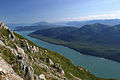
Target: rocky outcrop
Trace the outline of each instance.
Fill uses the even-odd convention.
[[[50,65],[54,65],[54,63],[50,58],[46,58],[46,62],[50,64]]]
[[[26,65],[25,61],[23,61],[23,59],[22,55],[19,54],[17,57],[19,61],[18,63],[19,67],[21,73],[25,75],[23,76],[28,80],[34,80],[34,69],[30,66]]]
[[[0,26],[2,29],[2,27],[6,29],[9,29],[4,23],[0,22]]]
[[[24,40],[19,40],[23,43],[21,43],[21,47],[22,47],[31,53],[34,53],[39,52],[39,48],[35,46],[31,45],[28,44],[28,41],[23,39]]]
[[[14,55],[18,55],[17,51],[15,50],[17,49],[14,49],[9,46],[5,46],[5,48],[10,49]]]
[[[5,43],[4,45],[3,41],[0,40],[0,46],[5,46]]]
[[[17,75],[9,64],[0,56],[0,80],[23,80],[23,78],[22,78],[18,75]]]
[[[19,47],[16,45],[15,45],[17,49],[18,54],[24,55],[23,56],[24,58],[28,58],[23,49]]]
[[[24,40],[24,45],[28,51],[30,51],[30,47],[27,40]]]
[[[32,53],[39,52],[39,48],[35,46],[30,46],[30,49]]]
[[[14,35],[13,31],[10,30],[4,23],[0,22],[0,28],[3,28],[7,30],[9,34],[9,38],[14,40],[15,39],[15,35]]]
[[[34,71],[32,67],[30,66],[26,66],[25,69],[25,76],[27,80],[34,80]]]
[[[40,74],[42,75],[39,75],[38,80],[46,80],[46,79],[44,74]]]
[[[65,74],[63,69],[62,69],[60,64],[59,63],[55,63],[55,67],[57,70],[57,72],[61,73],[63,76]]]
[[[15,39],[15,35],[13,34],[13,30],[12,32],[9,28],[8,31],[10,40],[11,39]]]

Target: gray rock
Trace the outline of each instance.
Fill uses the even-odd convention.
[[[0,80],[23,80],[23,78],[22,78],[18,75],[17,75],[9,64],[0,56]]]
[[[63,75],[65,74],[63,69],[58,69],[57,71]]]
[[[3,42],[6,44],[4,45],[8,45],[7,39],[3,39],[5,40]]]
[[[25,76],[27,79],[28,80],[34,80],[34,71],[32,67],[30,66],[29,68],[28,65],[25,69]]]
[[[62,69],[60,64],[58,63],[56,63],[55,66],[56,69],[57,67],[57,72],[61,73],[63,76],[65,74],[63,69]]]
[[[0,28],[2,28],[2,27],[6,29],[8,29],[8,28],[4,23],[0,22]]]
[[[25,40],[24,43],[28,51],[30,51],[30,47],[27,40]]]
[[[18,60],[22,60],[23,58],[23,56],[19,54],[17,56]]]
[[[54,65],[53,61],[49,58],[46,58],[46,62],[50,64],[50,65]]]
[[[39,76],[35,74],[34,75],[35,79],[38,80],[39,80]]]
[[[25,62],[21,59],[22,57],[19,55],[19,57],[20,59],[19,59],[18,63],[19,67],[21,73],[24,74],[25,78],[28,80],[34,80],[34,69],[30,66],[26,66]]]
[[[30,46],[31,53],[39,52],[39,48],[35,46]]]
[[[24,58],[28,58],[23,49],[19,47],[16,45],[15,45],[17,49],[17,52],[22,55],[23,55]]]
[[[4,45],[3,41],[0,40],[0,44],[1,46],[5,46],[5,43]]]
[[[46,80],[46,79],[44,74],[40,74],[42,75],[39,75],[38,80]]]
[[[12,32],[9,28],[8,30],[9,34],[9,38],[11,39],[15,39],[15,34],[14,36],[13,30]]]
[[[61,69],[61,65],[59,63],[55,63],[55,68]]]
[[[14,55],[18,55],[17,51],[9,46],[5,46],[5,48],[10,49]]]

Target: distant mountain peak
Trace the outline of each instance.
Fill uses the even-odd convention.
[[[37,22],[32,24],[32,26],[44,25],[48,25],[52,24],[44,21],[40,21],[42,22]]]

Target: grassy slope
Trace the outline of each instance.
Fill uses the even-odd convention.
[[[85,70],[82,70],[82,71],[77,67],[73,64],[72,63],[72,62],[63,56],[57,53],[41,47],[38,48],[44,53],[41,53],[43,55],[40,55],[40,53],[36,53],[33,54],[29,53],[26,51],[26,55],[27,54],[29,58],[28,65],[31,63],[34,63],[32,65],[34,69],[35,72],[34,73],[38,75],[40,75],[42,73],[47,71],[47,70],[42,68],[38,66],[33,62],[32,62],[31,57],[33,57],[37,59],[39,62],[39,58],[41,57],[45,58],[48,57],[55,63],[60,63],[60,64],[65,72],[65,76],[70,80],[74,80],[74,78],[68,73],[71,73],[75,76],[82,79],[91,80],[108,80],[106,79],[98,78],[93,75],[89,72]],[[10,50],[3,48],[5,47],[0,47],[0,53],[2,53],[2,57],[10,64],[15,64],[17,65],[12,66],[14,67],[13,68],[17,74],[18,74],[24,78],[25,79],[24,77],[20,72],[17,64],[16,64],[17,61],[16,57],[14,56]],[[0,31],[0,35],[5,35],[8,40],[9,40],[8,36],[8,32],[6,30],[2,29],[0,29],[1,33]],[[25,39],[23,36],[19,35],[16,33],[14,33],[16,37],[17,38],[21,39]],[[9,44],[10,47],[15,48],[13,45],[14,42],[11,41]],[[28,43],[31,45],[33,45],[38,46],[32,42],[29,40],[28,39]],[[48,50],[48,54],[46,54],[42,51],[47,50]],[[54,80],[56,79],[48,78],[46,79],[49,80]],[[21,44],[20,40],[19,42],[18,40],[19,45]],[[49,65],[46,63],[45,63],[45,64]]]
[[[85,42],[72,42],[74,41],[69,42],[61,40],[48,37],[35,35],[36,34],[30,34],[30,36],[36,38],[40,39],[44,41],[46,41],[50,43],[56,44],[63,45],[78,51],[84,54],[96,56],[105,58],[117,61],[118,62],[120,62],[119,56],[116,55],[118,55],[120,55],[120,54],[119,54],[120,50],[119,48],[109,46],[103,45],[94,45],[91,43],[92,44]]]

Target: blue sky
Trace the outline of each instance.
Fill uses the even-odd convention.
[[[84,20],[101,19],[107,19],[116,18],[120,18],[120,0],[0,0],[0,21],[3,21],[5,23],[31,23],[43,21],[53,22],[64,21],[79,21]]]

